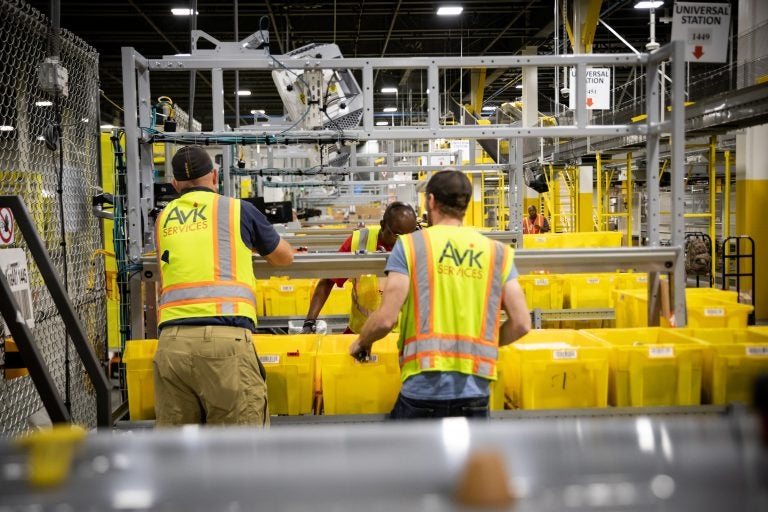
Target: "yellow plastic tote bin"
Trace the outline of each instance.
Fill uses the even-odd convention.
[[[546,234],[523,234],[523,249],[544,249],[561,248],[562,238],[561,234],[553,233]]]
[[[582,331],[603,341],[612,347],[610,355],[609,404],[616,406],[653,406],[696,405],[700,403],[704,345],[671,329],[645,327],[630,329],[599,329]]]
[[[252,339],[259,357],[267,373],[267,388],[270,414],[285,415],[311,414],[314,399],[317,345],[318,336],[313,334],[298,335],[254,335]]]
[[[647,291],[648,279],[648,273],[622,272],[617,272],[614,276],[614,286],[616,290],[640,290]]]
[[[390,412],[393,407],[401,386],[397,341],[398,336],[392,334],[374,343],[370,362],[360,363],[350,356],[348,350],[357,335],[326,335],[321,338],[318,353],[318,364],[321,374],[324,415],[347,414],[382,414]]]
[[[746,328],[747,318],[753,307],[735,302],[735,292],[726,291],[707,288],[687,288],[686,293],[686,302],[688,317],[687,327],[698,328]],[[617,328],[630,327],[645,327],[648,323],[647,309],[648,305],[647,290],[615,290],[613,294]],[[662,316],[660,322],[662,326],[666,327],[670,326],[669,320]]]
[[[753,306],[713,298],[709,295],[702,296],[695,293],[693,295],[686,289],[686,298],[688,317],[687,327],[696,328],[746,328],[749,314],[753,311]],[[665,318],[662,318],[662,327],[668,323]]]
[[[541,275],[523,275],[519,276],[519,281],[523,289],[527,305],[529,309],[538,308],[547,310],[554,309],[562,309],[563,305],[563,279],[558,275],[543,274]]]
[[[583,308],[608,308],[613,306],[613,300],[611,294],[614,287],[614,274],[565,274],[563,276],[566,281],[566,290],[567,302],[572,309]]]
[[[149,420],[155,418],[155,403],[153,373],[153,359],[157,348],[158,340],[154,339],[147,340],[127,340],[125,348],[125,352],[122,359],[126,367],[126,372],[129,410],[131,420]]]
[[[342,288],[340,288],[334,285],[328,298],[320,313],[321,316],[328,315],[345,315],[349,314],[351,307],[351,300],[352,282],[348,279]]]
[[[612,291],[615,311],[615,326],[618,328],[626,328],[643,327],[647,326],[647,307],[648,302],[647,297],[647,289],[620,289]]]
[[[507,392],[515,406],[524,409],[545,409],[591,407],[605,407],[607,403],[609,348],[602,343],[575,330],[534,330],[511,345],[500,350],[500,360]]]
[[[706,347],[704,353],[704,371],[702,383],[703,398],[706,403],[725,404],[736,401],[748,404],[752,402],[754,381],[758,375],[768,372],[768,331],[764,334],[746,329],[722,329],[682,329],[683,333],[703,342]]]
[[[728,290],[724,290],[713,288],[686,288],[686,297],[689,299],[702,299],[700,300],[711,299],[734,303],[738,303],[738,294],[736,291]]]
[[[310,298],[315,285],[315,280],[305,279],[298,279],[294,280],[283,278],[274,278],[269,281],[265,291],[265,316],[286,316],[305,315],[309,307]]]
[[[500,360],[497,366],[497,380],[491,382],[490,388],[489,409],[493,411],[501,410],[505,410],[505,391],[504,372],[501,366]],[[501,359],[501,355],[500,353],[499,359]]]

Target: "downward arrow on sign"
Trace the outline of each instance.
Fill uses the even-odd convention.
[[[699,60],[704,53],[702,47],[703,46],[695,46],[694,51],[692,52],[695,58]]]
[[[587,106],[590,106],[590,108],[593,104],[593,99],[590,97],[588,97],[586,101]]]

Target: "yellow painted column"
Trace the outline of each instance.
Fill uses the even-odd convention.
[[[765,142],[768,138],[768,124],[746,129],[744,134],[737,135],[736,167],[736,231],[733,235],[750,235],[755,242],[756,256],[755,266],[757,280],[755,284],[754,294],[756,309],[756,318],[763,321],[768,320],[768,254],[768,224],[765,220],[765,207],[768,202],[768,147]],[[763,0],[740,0],[738,11],[738,48],[737,63],[749,72],[753,62],[759,62],[768,56],[766,45],[756,45],[750,42],[760,33],[760,29],[768,20],[768,3]],[[748,72],[744,75],[742,87],[754,85],[760,78]]]
[[[579,188],[578,193],[578,222],[577,231],[584,232],[590,232],[594,231],[593,209],[593,166],[579,166],[578,177]]]
[[[768,203],[768,149],[764,143],[768,138],[768,124],[746,129],[744,135],[737,135],[736,168],[736,231],[734,235],[748,235],[754,239],[756,252],[755,269],[757,270],[754,294],[756,309],[756,319],[761,320],[768,320],[768,272],[764,269],[768,269],[768,224],[765,219],[765,208]],[[749,285],[748,280],[742,280],[742,290]],[[747,266],[743,260],[742,268]]]
[[[464,219],[464,224],[480,228],[484,227],[483,223],[485,214],[482,196],[482,175],[477,175],[467,174],[472,184],[473,193],[471,201]]]
[[[119,291],[117,287],[117,270],[115,258],[111,256],[104,256],[105,272],[107,295],[106,309],[107,313],[107,343],[110,350],[120,350],[119,317]],[[101,133],[100,143],[101,147],[101,169],[102,187],[105,193],[114,194],[114,171],[115,159],[111,141],[111,133]],[[106,251],[114,254],[113,234],[114,224],[112,220],[103,219],[103,246]]]

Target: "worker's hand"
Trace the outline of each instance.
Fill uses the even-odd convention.
[[[314,320],[308,319],[304,321],[304,322],[301,334],[312,334],[316,333],[316,321]]]
[[[354,358],[360,362],[366,362],[370,361],[371,347],[361,345],[359,336],[350,346],[349,351],[350,355]]]

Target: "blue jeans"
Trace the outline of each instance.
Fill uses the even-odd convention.
[[[452,417],[483,418],[489,418],[489,397],[445,400],[423,400],[411,399],[399,394],[393,409],[388,418],[395,420],[403,420]]]

